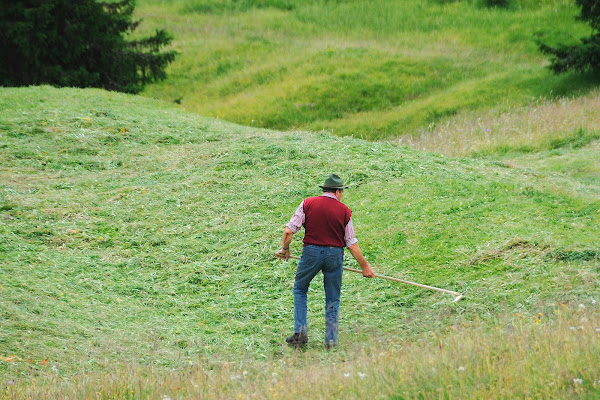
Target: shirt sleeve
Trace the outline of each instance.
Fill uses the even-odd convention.
[[[348,223],[345,228],[345,234],[344,238],[346,245],[346,247],[349,247],[358,242],[357,238],[356,237],[352,219],[351,217]]]
[[[304,203],[304,200],[299,206],[288,224],[286,225],[294,234],[298,232],[302,227],[305,221],[305,215],[303,207]]]

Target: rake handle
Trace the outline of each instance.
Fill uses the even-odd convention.
[[[437,291],[449,294],[455,296],[454,302],[456,302],[462,298],[463,294],[453,291],[432,286],[422,284],[397,278],[376,274],[375,273],[375,277],[397,282],[411,285],[419,287]],[[348,271],[362,274],[362,271],[346,267],[342,267]],[[290,255],[289,259],[290,258],[296,259],[300,260],[300,257]]]

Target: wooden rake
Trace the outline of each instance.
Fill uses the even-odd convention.
[[[460,293],[453,291],[432,286],[422,284],[414,282],[393,277],[375,274],[375,277],[406,284],[419,287],[441,292],[449,294],[455,297],[454,298],[453,302],[459,301],[464,295]],[[344,270],[357,273],[362,273],[362,271],[355,269],[344,267]],[[290,258],[296,259],[300,260],[300,257],[291,255]]]

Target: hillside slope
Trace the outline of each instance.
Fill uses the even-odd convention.
[[[288,1],[268,0],[257,2],[220,0],[194,0],[174,1],[140,0],[135,14],[144,20],[140,34],[163,28],[174,34],[173,47],[181,54],[169,68],[169,79],[146,89],[143,95],[178,102],[185,110],[246,125],[284,130],[307,129],[370,139],[412,137],[471,111],[479,113],[529,105],[541,98],[554,100],[558,97],[584,94],[598,85],[598,79],[578,74],[554,75],[545,67],[549,62],[539,51],[535,41],[573,43],[589,33],[589,26],[575,20],[578,10],[574,3],[560,0],[512,0],[509,9],[483,7],[483,1],[389,0],[361,1]]]
[[[346,273],[341,312],[340,345],[345,345],[369,338],[393,348],[423,332],[442,330],[464,322],[494,320],[499,314],[544,312],[558,302],[593,305],[599,293],[600,184],[597,179],[537,167],[536,162],[519,169],[506,162],[449,158],[393,145],[307,132],[277,132],[233,125],[187,113],[157,101],[101,91],[34,87],[0,90],[0,301],[0,373],[5,378],[22,370],[55,368],[65,374],[108,367],[121,362],[173,367],[206,360],[269,359],[287,352],[282,340],[292,329],[292,284],[295,264],[274,261],[271,254],[279,247],[282,228],[303,197],[319,193],[317,187],[328,173],[337,172],[350,184],[343,201],[352,208],[361,247],[377,272],[463,292],[466,298],[457,304],[447,295]],[[321,349],[323,295],[315,281],[309,304],[312,338],[310,348]],[[291,250],[300,253],[300,239],[295,237]]]

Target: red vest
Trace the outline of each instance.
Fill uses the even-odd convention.
[[[351,217],[351,210],[345,205],[336,199],[324,196],[318,196],[305,199],[303,205],[305,216],[304,229],[305,227],[305,235],[303,241],[304,245],[313,245],[339,247],[345,247],[345,228]]]

